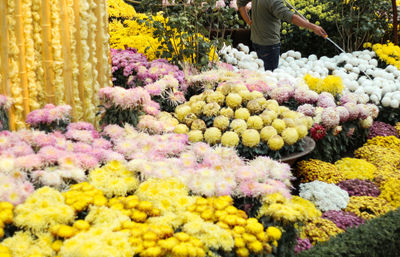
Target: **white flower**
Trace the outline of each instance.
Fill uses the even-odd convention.
[[[347,192],[334,184],[330,184],[316,180],[312,182],[308,183],[300,184],[300,197],[304,198],[314,203],[319,210],[323,211],[336,210],[338,211],[342,209],[346,208],[350,198]]]

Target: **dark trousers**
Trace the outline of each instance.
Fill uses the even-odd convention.
[[[277,45],[264,46],[253,43],[252,44],[253,48],[256,52],[258,56],[258,58],[263,60],[265,70],[269,70],[272,71],[278,67],[280,54],[280,43],[276,44]]]

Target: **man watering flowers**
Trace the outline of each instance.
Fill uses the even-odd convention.
[[[319,26],[309,22],[298,15],[291,12],[289,8],[285,6],[283,0],[238,0],[238,5],[241,16],[247,24],[251,26],[251,39],[253,48],[257,53],[258,57],[264,61],[264,69],[273,71],[277,66],[278,68],[280,52],[280,40],[281,20],[292,23],[300,27],[312,30],[316,34],[323,37],[327,37],[327,34],[323,28]],[[251,13],[251,20],[247,10],[245,7],[250,1],[252,2]]]

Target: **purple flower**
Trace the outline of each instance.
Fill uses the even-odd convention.
[[[295,253],[298,254],[303,251],[310,249],[312,246],[312,245],[309,239],[307,238],[303,239],[299,238],[297,238],[297,245],[295,247]]]
[[[331,221],[337,225],[337,227],[342,228],[340,229],[346,230],[347,228],[356,227],[361,224],[365,223],[365,220],[361,218],[350,212],[329,210],[331,211],[324,212],[322,216],[322,217]]]
[[[396,129],[392,126],[389,124],[383,122],[377,121],[376,120],[370,128],[370,131],[368,137],[370,139],[377,136],[392,136],[399,137],[399,136]]]
[[[350,179],[352,180],[345,180],[338,183],[337,185],[344,190],[348,192],[349,196],[370,196],[377,197],[381,194],[379,187],[374,183],[370,181],[366,180],[354,179]]]

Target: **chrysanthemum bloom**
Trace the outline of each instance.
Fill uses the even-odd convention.
[[[250,116],[247,121],[247,127],[251,129],[254,129],[259,130],[263,128],[263,121],[261,117],[259,116]]]
[[[234,111],[229,107],[223,107],[225,108],[221,108],[220,113],[220,115],[222,115],[230,119],[231,118],[234,116]]]
[[[203,141],[203,134],[201,130],[190,130],[192,131],[188,132],[188,137],[190,142],[199,142]]]
[[[231,131],[227,131],[229,132],[226,132],[222,135],[221,140],[222,145],[229,147],[234,147],[238,145],[239,141],[239,137],[237,133]]]
[[[311,133],[312,138],[317,141],[323,139],[326,135],[326,131],[324,127],[318,124],[314,124],[310,131]]]
[[[250,113],[248,109],[246,108],[240,108],[235,111],[235,119],[239,119],[246,120],[250,117]]]
[[[221,132],[218,128],[213,127],[206,129],[206,130],[204,134],[204,139],[205,139],[207,143],[211,144],[215,144],[220,142],[221,136]]]
[[[268,146],[271,150],[276,151],[280,150],[284,145],[284,141],[282,137],[278,135],[274,135],[268,139]]]
[[[226,130],[229,126],[229,118],[225,116],[220,115],[215,118],[213,122],[213,126],[221,130],[222,131]]]
[[[236,133],[240,134],[244,132],[247,128],[247,124],[245,120],[241,119],[235,119],[231,122],[230,126]]]
[[[248,129],[244,131],[241,136],[242,136],[242,141],[243,145],[250,147],[253,147],[258,145],[260,141],[260,135],[257,130],[253,129]]]

